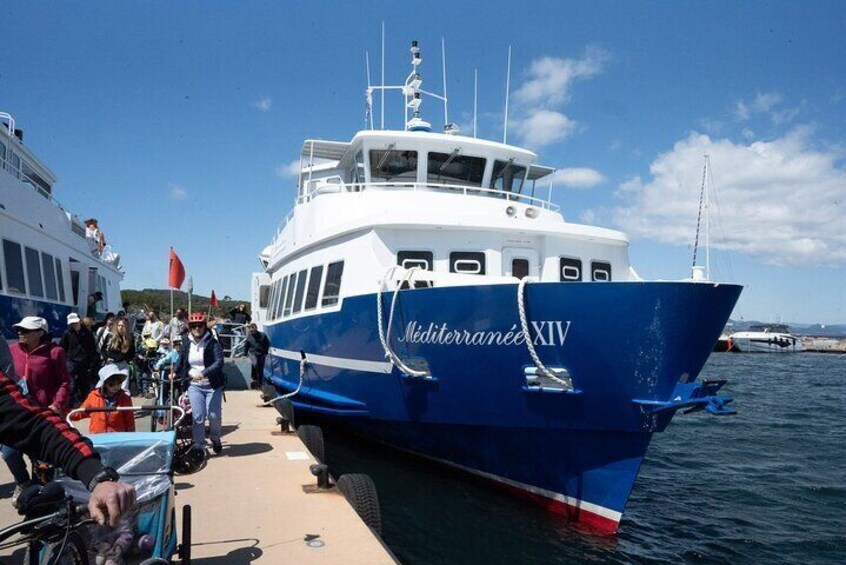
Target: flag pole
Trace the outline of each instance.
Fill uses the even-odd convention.
[[[173,318],[174,314],[174,298],[173,289],[174,288],[170,287],[170,309],[171,319]]]

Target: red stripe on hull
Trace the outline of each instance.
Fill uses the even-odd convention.
[[[514,486],[492,479],[488,479],[491,483],[516,496],[528,500],[552,513],[563,517],[577,529],[585,533],[597,535],[607,535],[616,534],[619,526],[619,522],[610,518],[589,511],[582,507],[557,500]]]

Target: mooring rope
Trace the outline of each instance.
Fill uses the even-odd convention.
[[[399,293],[404,283],[407,283],[415,270],[419,270],[419,267],[414,267],[407,269],[402,279],[397,285],[394,291],[389,312],[387,330],[386,332],[383,326],[382,290],[386,283],[393,275],[398,266],[394,266],[388,269],[380,284],[376,295],[377,301],[377,322],[380,341],[384,350],[386,358],[403,373],[411,377],[430,377],[429,372],[416,370],[408,366],[393,350],[390,344],[389,338],[396,304]]]
[[[542,363],[534,347],[529,329],[525,305],[525,287],[528,281],[528,277],[523,277],[518,284],[518,290],[517,299],[519,316],[525,343],[537,370],[551,380],[572,391],[572,384],[558,377]]]

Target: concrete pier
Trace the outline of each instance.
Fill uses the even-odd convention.
[[[394,559],[378,538],[360,519],[337,489],[319,490],[309,468],[315,461],[295,434],[283,435],[275,432],[276,410],[257,407],[259,396],[256,391],[228,391],[223,411],[224,433],[222,454],[209,458],[204,468],[191,475],[175,476],[177,515],[177,525],[181,528],[181,507],[189,503],[192,508],[192,561],[201,565],[266,563],[331,564],[370,564],[395,563]],[[5,465],[0,465],[0,525],[6,526],[21,520],[9,502],[14,485]],[[21,548],[16,550],[0,550],[0,565],[21,563],[23,552]],[[138,419],[139,429],[146,429],[146,419]],[[306,543],[307,538],[323,543]]]

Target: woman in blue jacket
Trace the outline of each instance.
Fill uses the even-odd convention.
[[[222,347],[211,332],[207,328],[206,316],[202,313],[192,313],[188,319],[189,332],[182,342],[179,358],[174,371],[177,377],[184,382],[190,382],[187,392],[190,401],[193,419],[193,440],[196,448],[203,449],[205,445],[205,419],[209,419],[211,447],[216,455],[222,451],[221,437],[222,417],[222,398],[224,382],[224,375],[223,371],[224,359]]]

